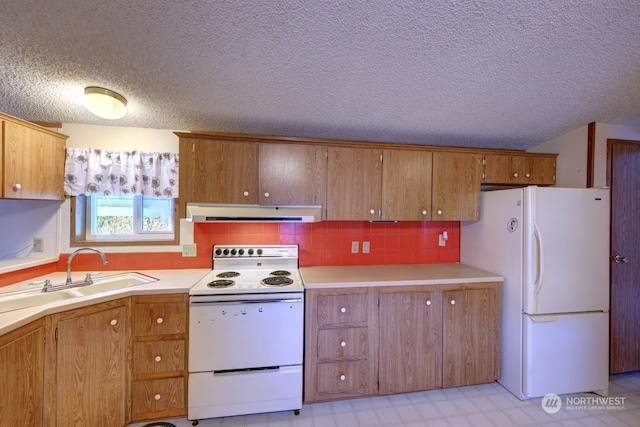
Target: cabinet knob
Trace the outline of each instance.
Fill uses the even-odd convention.
[[[249,192],[248,191],[244,191],[243,194],[246,198],[247,197],[249,196]]]
[[[347,342],[343,341],[340,343],[341,347],[345,347],[346,345],[346,343]]]
[[[370,214],[374,214],[375,212],[375,210],[374,209],[370,209]]]
[[[346,380],[346,376],[343,374],[342,375],[341,374],[339,378],[341,381],[345,381]]]
[[[264,195],[265,198],[269,198],[270,194],[269,192],[265,192]]]
[[[110,321],[110,325],[113,326],[114,326],[118,324],[118,320],[117,319],[113,319]]]
[[[347,309],[344,307],[343,306],[340,310],[341,313],[346,313]]]
[[[429,300],[427,300],[425,304],[428,306],[432,305],[431,304],[431,301]]]
[[[159,324],[162,324],[164,320],[162,319],[164,318],[161,317],[157,318],[156,322]]]
[[[516,172],[517,173],[513,173],[513,177],[517,177],[516,178],[518,177],[518,173]]]
[[[13,191],[16,192],[20,190],[21,188],[21,184],[19,183],[15,183],[13,187]]]
[[[161,356],[157,355],[159,356],[157,356],[154,358],[155,362],[160,362],[162,360]]]
[[[427,214],[427,210],[422,210],[422,215],[426,215]]]
[[[155,394],[154,399],[157,401],[161,399],[161,395],[159,394]]]
[[[531,174],[530,173],[526,173],[525,176],[528,178],[530,178]]]
[[[442,210],[438,210],[437,213],[438,215],[442,215],[443,211]]]
[[[450,302],[451,305],[455,305],[456,304],[455,300],[452,299]]]

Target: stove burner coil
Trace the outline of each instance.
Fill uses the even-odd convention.
[[[287,277],[279,276],[275,277],[268,277],[261,280],[261,284],[267,286],[285,286],[293,284],[293,280]]]
[[[291,274],[292,273],[286,270],[277,270],[270,273],[271,276],[290,276]]]
[[[235,271],[225,271],[215,275],[217,276],[215,277],[222,278],[231,278],[235,277],[240,276],[240,273]]]
[[[208,283],[207,286],[213,288],[224,288],[229,287],[234,285],[236,283],[232,280],[215,280]]]

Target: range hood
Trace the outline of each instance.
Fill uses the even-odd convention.
[[[207,222],[319,222],[322,218],[322,206],[288,206],[282,207],[272,206],[237,204],[219,204],[187,203],[187,221],[196,223]]]

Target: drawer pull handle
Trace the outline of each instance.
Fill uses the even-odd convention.
[[[431,301],[429,300],[427,300],[425,304],[428,306],[432,305],[431,304]]]
[[[455,305],[456,304],[455,300],[451,299],[453,300],[450,301],[451,305]]]
[[[15,183],[13,187],[13,191],[16,192],[20,190],[22,186],[21,185],[20,183]]]
[[[154,397],[155,400],[157,401],[161,399],[161,395],[160,394],[156,394]]]
[[[528,178],[531,176],[530,173],[526,173],[525,177],[526,176]]]
[[[161,356],[157,355],[159,356],[157,356],[154,358],[155,362],[160,362],[162,360]]]
[[[157,318],[156,322],[159,324],[162,324],[164,320],[162,319],[164,318],[161,317]]]
[[[249,196],[249,192],[248,191],[244,191],[243,194],[246,198],[247,197]]]
[[[346,343],[347,342],[343,341],[340,343],[341,347],[346,347]]]
[[[269,192],[265,192],[264,195],[265,198],[269,198],[270,197],[270,193]]]
[[[343,374],[342,375],[341,374],[339,378],[341,381],[345,381],[346,380],[346,376]]]
[[[422,215],[426,215],[427,214],[427,210],[422,210]]]
[[[370,214],[374,214],[375,212],[375,210],[374,209],[370,209],[369,213],[370,211]]]
[[[518,173],[517,172],[513,174],[513,177],[517,178],[518,177]]]
[[[442,215],[443,211],[442,210],[438,210],[437,213],[438,215]]]
[[[340,310],[341,313],[346,313],[347,309],[344,307],[343,306]]]
[[[110,321],[110,325],[113,326],[117,325],[118,321],[117,319],[113,319]]]

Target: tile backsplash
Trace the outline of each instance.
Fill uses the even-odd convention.
[[[331,265],[404,264],[421,263],[458,262],[460,255],[460,223],[456,221],[433,221],[429,222],[411,221],[395,223],[372,223],[365,221],[326,221],[317,223],[194,223],[194,240],[197,245],[197,257],[182,257],[181,253],[165,252],[106,253],[110,263],[103,267],[99,257],[91,253],[80,253],[73,259],[73,271],[132,270],[174,269],[185,268],[211,268],[212,244],[299,244],[300,266]],[[0,287],[57,271],[65,271],[68,254],[62,254],[57,263],[0,275]],[[439,246],[439,236],[444,230],[448,233],[448,239],[445,246]],[[369,242],[370,253],[363,253],[363,242]],[[358,242],[358,253],[352,253],[352,242]]]

